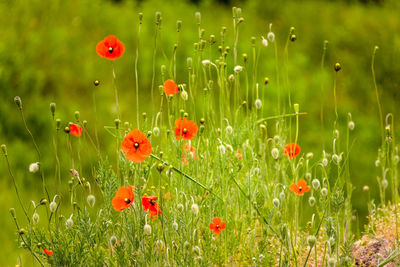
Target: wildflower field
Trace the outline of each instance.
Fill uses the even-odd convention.
[[[397,142],[400,95],[400,4],[396,1],[257,1],[145,1],[78,0],[70,1],[7,0],[0,2],[0,126],[0,171],[2,220],[0,266],[400,266],[399,146]]]

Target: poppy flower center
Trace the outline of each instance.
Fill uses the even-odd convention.
[[[150,203],[153,207],[156,203],[155,200],[150,200]]]
[[[110,46],[108,49],[109,53],[113,53],[113,47]]]
[[[132,201],[128,198],[125,198],[124,200],[126,204],[130,204],[131,202]]]
[[[187,129],[185,127],[183,130],[183,134],[186,134],[187,133]]]
[[[302,191],[302,186],[299,186],[299,191]]]
[[[137,142],[135,142],[134,147],[137,148],[139,147],[139,143]]]

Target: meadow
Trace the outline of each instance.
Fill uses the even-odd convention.
[[[4,1],[0,3],[0,19],[5,27],[0,28],[0,138],[2,158],[0,165],[2,192],[0,202],[4,217],[0,222],[2,247],[0,262],[1,266],[105,266],[135,265],[158,266],[170,265],[199,266],[221,265],[256,266],[397,266],[400,262],[398,246],[398,157],[397,133],[400,43],[400,5],[395,1],[363,3],[355,1],[250,1],[223,4],[212,1],[189,2],[133,1],[30,1]]]

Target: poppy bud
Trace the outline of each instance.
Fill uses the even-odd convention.
[[[2,144],[1,147],[2,150],[4,155],[7,156],[7,148],[5,144]]]
[[[233,153],[233,147],[232,146],[228,144],[227,146],[226,144],[226,149],[231,153]]]
[[[238,24],[239,24],[243,22],[244,22],[244,18],[242,16],[240,19],[239,17]]]
[[[49,209],[51,213],[54,213],[56,211],[57,207],[57,203],[54,201],[52,201],[49,206]]]
[[[335,71],[337,72],[341,70],[341,66],[340,63],[336,63],[334,66]]]
[[[178,20],[176,24],[177,28],[177,32],[180,32],[182,24],[182,21],[180,20]]]
[[[33,220],[34,224],[38,224],[40,216],[39,218],[39,216],[37,212],[35,212],[32,217],[32,222]]]
[[[318,189],[320,186],[320,181],[317,179],[313,179],[312,182],[312,186],[314,190],[318,190]]]
[[[383,188],[386,189],[388,186],[388,180],[384,178],[381,183]]]
[[[298,113],[299,111],[299,103],[298,105],[297,103],[293,105],[295,113]]]
[[[168,168],[167,172],[166,170],[166,174],[168,177],[172,177],[173,173],[173,167],[171,164]]]
[[[32,173],[36,173],[39,169],[39,162],[34,162],[36,163],[31,163],[29,166],[29,171]]]
[[[80,117],[80,112],[79,111],[75,111],[74,116],[75,114],[75,118],[78,122]]]
[[[15,96],[14,99],[14,101],[19,109],[22,110],[22,101],[20,97],[19,96]]]
[[[27,232],[26,231],[24,228],[20,228],[18,232],[20,236],[21,235],[23,235]]]
[[[177,222],[175,220],[172,225],[173,229],[175,229],[175,231],[178,231],[178,227],[179,227]]]
[[[338,165],[340,163],[340,159],[338,155],[337,154],[333,154],[335,155],[332,155],[332,160],[334,164]]]
[[[200,25],[201,23],[201,13],[200,12],[196,12],[195,15],[195,17],[197,25]]]
[[[117,242],[117,237],[114,235],[112,235],[110,239],[110,242],[111,246],[115,246]]]
[[[145,121],[147,117],[147,113],[145,112],[143,112],[142,115],[144,121]]]
[[[95,81],[93,82],[95,86],[98,86],[100,83],[100,81],[96,79],[97,80],[93,80]]]
[[[311,179],[311,173],[307,172],[305,175],[306,179],[309,180]]]
[[[340,134],[339,130],[335,129],[333,132],[333,135],[335,139],[339,139]]]
[[[321,193],[323,196],[327,196],[328,194],[328,189],[327,188],[323,188],[321,189]]]
[[[156,12],[155,16],[156,18],[156,25],[160,25],[161,23],[162,17],[161,16],[161,12]]]
[[[281,191],[280,195],[279,196],[281,200],[284,200],[285,199],[285,195],[284,191]]]
[[[310,196],[308,200],[310,206],[313,207],[315,205],[316,201],[315,197],[311,196]]]
[[[88,204],[92,209],[95,203],[96,199],[94,195],[90,194],[89,196],[88,194],[87,200]]]
[[[73,213],[67,221],[66,219],[66,228],[68,229],[72,227],[74,223],[72,219]]]
[[[164,166],[162,163],[160,163],[157,165],[157,169],[161,175],[161,173],[162,173],[165,167]]]
[[[218,150],[220,153],[220,154],[224,155],[226,150],[224,144],[223,146],[222,144],[218,146]]]
[[[243,69],[243,67],[238,65],[234,67],[234,71],[237,73],[241,72]]]
[[[266,47],[268,46],[268,42],[262,35],[262,44],[265,48]]]
[[[279,158],[279,152],[278,148],[274,148],[271,150],[271,154],[272,156],[275,160]]]
[[[306,158],[309,159],[311,159],[313,157],[313,153],[311,152],[310,152],[306,154]]]
[[[353,121],[349,121],[348,123],[348,127],[350,130],[354,130],[355,126],[355,123]]]
[[[183,212],[184,208],[183,204],[179,203],[177,206],[177,208],[179,212]]]
[[[56,121],[56,130],[59,130],[61,125],[61,119],[57,118]]]
[[[199,206],[195,203],[193,203],[191,207],[192,210],[195,215],[198,215],[199,211]]]
[[[145,236],[146,235],[151,235],[152,231],[152,229],[150,225],[149,224],[145,224],[144,229]]]
[[[119,119],[115,119],[114,121],[116,129],[120,129],[119,128],[121,121]]]
[[[327,166],[328,164],[328,159],[327,158],[323,158],[322,161],[323,166]]]
[[[196,247],[193,247],[192,251],[196,256],[200,256],[200,248],[198,246],[194,246]]]
[[[274,42],[275,38],[275,36],[273,32],[269,32],[267,35],[268,40],[272,43]]]
[[[184,244],[184,248],[185,250],[189,250],[190,246],[190,243],[187,241],[185,241]]]
[[[257,110],[261,109],[262,105],[262,101],[260,99],[256,99],[255,102],[255,107]]]
[[[280,202],[278,198],[274,198],[272,202],[275,208],[279,208],[280,204]]]
[[[313,235],[311,235],[307,237],[307,242],[310,247],[313,247],[315,245],[316,241],[316,237]]]
[[[42,198],[40,201],[40,205],[46,205],[48,202],[46,198]]]
[[[181,94],[181,98],[185,101],[189,100],[188,99],[188,95],[187,91],[183,90]]]
[[[9,211],[12,217],[15,218],[16,218],[15,209],[14,208],[10,208]]]
[[[50,110],[52,114],[53,119],[54,117],[54,116],[56,108],[56,103],[52,102],[51,104],[50,102]]]
[[[330,267],[334,267],[336,263],[335,259],[332,257],[328,259],[328,266]]]
[[[225,129],[225,131],[227,135],[231,135],[233,133],[233,129],[232,126],[228,125]]]
[[[158,137],[160,133],[160,130],[157,126],[153,128],[153,132],[154,136]]]
[[[366,185],[363,187],[363,191],[368,191],[369,189],[370,188]]]
[[[190,71],[192,68],[192,59],[193,58],[189,57],[187,59],[187,66]]]

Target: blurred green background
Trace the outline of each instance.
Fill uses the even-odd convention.
[[[46,0],[2,0],[0,4],[0,143],[7,144],[12,168],[25,203],[31,200],[39,201],[42,196],[40,176],[28,172],[29,164],[36,161],[35,149],[23,127],[19,112],[12,99],[18,94],[22,99],[27,122],[37,140],[43,156],[42,164],[50,187],[54,188],[54,155],[51,143],[52,125],[49,102],[57,102],[56,116],[66,123],[74,120],[74,112],[78,109],[92,131],[96,123],[104,154],[114,157],[109,134],[103,129],[103,125],[112,125],[116,116],[113,110],[114,96],[110,63],[97,55],[95,51],[96,43],[112,33],[125,43],[126,51],[123,57],[115,62],[122,120],[134,122],[136,117],[134,65],[139,11],[144,13],[139,66],[141,112],[151,112],[149,107],[152,70],[152,59],[156,11],[162,12],[161,47],[170,59],[176,38],[176,20],[183,21],[177,57],[178,83],[187,82],[186,57],[194,55],[193,44],[199,38],[194,13],[200,11],[206,36],[214,34],[219,45],[221,26],[227,26],[227,44],[232,47],[232,6],[242,7],[245,22],[240,26],[239,53],[251,54],[251,36],[255,36],[262,53],[258,70],[260,83],[268,76],[270,80],[263,102],[266,108],[265,115],[276,115],[276,94],[272,90],[276,84],[273,46],[261,47],[261,36],[267,36],[269,23],[273,24],[281,58],[289,27],[296,27],[297,41],[289,45],[289,74],[293,102],[299,103],[302,111],[309,113],[301,119],[300,143],[304,152],[312,151],[317,157],[321,156],[323,143],[330,152],[334,110],[332,98],[333,94],[334,63],[341,62],[342,70],[338,75],[337,85],[339,112],[343,137],[347,113],[351,111],[356,127],[352,134],[353,143],[350,175],[355,186],[353,206],[363,223],[367,214],[368,195],[362,191],[363,184],[372,187],[371,197],[378,198],[376,178],[379,174],[374,164],[380,141],[379,121],[371,74],[371,57],[374,45],[379,45],[376,60],[376,75],[381,94],[384,114],[392,112],[396,121],[399,115],[400,62],[400,4],[396,1],[297,1],[293,0],[269,1],[259,0],[237,1],[176,1]],[[14,266],[18,261],[18,254],[24,257],[23,264],[33,262],[22,249],[17,249],[15,227],[8,211],[9,207],[16,207],[18,217],[23,218],[3,156],[0,162],[0,205],[3,217],[0,221],[0,266]],[[96,160],[94,151],[87,149],[82,155],[82,165],[89,166]],[[63,182],[69,178],[70,163],[67,156],[61,155]],[[321,58],[324,39],[329,41],[325,69],[321,71]],[[166,63],[161,55],[156,62],[156,84],[161,84],[160,65]],[[325,131],[321,131],[320,110],[323,103]],[[92,98],[94,89],[97,101],[97,116],[95,116]],[[102,82],[99,87],[92,86],[96,78]],[[66,138],[64,134],[60,136],[61,144],[65,144]],[[213,49],[217,52],[217,44]]]

